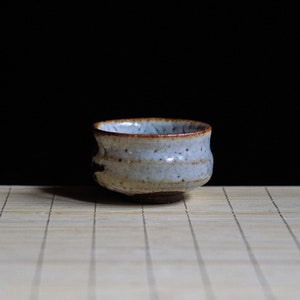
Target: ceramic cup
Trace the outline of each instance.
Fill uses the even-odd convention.
[[[213,156],[210,148],[211,126],[207,123],[193,120],[162,118],[130,118],[126,119],[107,120],[96,122],[92,125],[97,148],[96,152],[92,159],[92,165],[94,180],[101,186],[109,190],[131,197],[136,200],[157,203],[173,202],[182,198],[183,194],[208,182],[212,175],[213,167]]]

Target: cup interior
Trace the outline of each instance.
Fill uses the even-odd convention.
[[[170,119],[156,118],[143,118],[141,119],[129,119],[111,120],[100,122],[94,123],[94,128],[97,130],[113,133],[126,134],[132,134],[136,135],[140,134],[145,135],[164,135],[183,134],[187,134],[205,131],[210,130],[210,125],[202,122],[191,120]]]

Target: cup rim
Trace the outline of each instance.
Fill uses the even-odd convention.
[[[159,137],[162,138],[166,138],[197,136],[201,135],[210,134],[212,130],[212,126],[209,123],[193,119],[176,118],[162,117],[132,117],[124,118],[108,119],[92,123],[92,128],[93,132],[97,135],[99,134],[104,135],[119,136],[128,137],[155,138]],[[166,123],[171,122],[175,122],[191,124],[201,126],[201,129],[189,132],[175,133],[164,133],[166,134],[158,133],[128,133],[112,131],[102,129],[98,128],[103,124],[123,123],[126,122],[144,122],[149,123],[154,122]]]

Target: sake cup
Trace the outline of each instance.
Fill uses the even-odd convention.
[[[136,202],[168,203],[180,200],[188,192],[207,183],[211,178],[213,171],[213,157],[210,145],[211,133],[212,129],[210,124],[200,121],[183,119],[161,118],[135,118],[104,120],[91,124],[97,148],[92,158],[92,170],[94,180],[101,186],[109,190],[129,197]]]

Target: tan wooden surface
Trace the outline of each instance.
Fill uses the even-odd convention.
[[[300,300],[300,186],[258,186],[254,187],[240,186],[217,187],[203,186],[186,195],[184,200],[173,204],[155,205],[131,204],[113,194],[96,187],[0,186],[0,300],[7,300],[68,300],[96,300],[127,299],[134,300],[239,299],[271,299]]]

